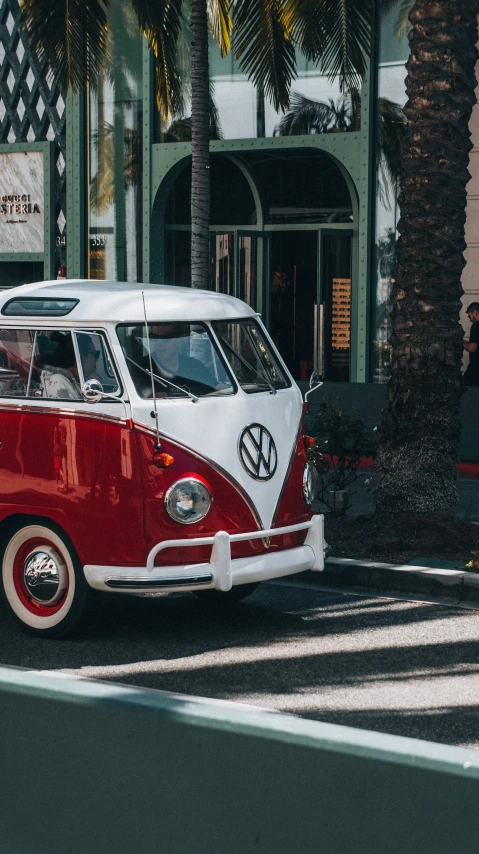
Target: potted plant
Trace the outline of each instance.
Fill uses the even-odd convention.
[[[358,479],[358,468],[362,457],[375,457],[375,442],[368,431],[364,422],[355,409],[346,412],[342,402],[338,399],[330,400],[326,399],[321,403],[312,423],[309,427],[309,433],[317,438],[317,445],[309,451],[311,458],[317,466],[321,484],[317,499],[330,511],[344,514],[350,506],[352,495],[350,487]]]

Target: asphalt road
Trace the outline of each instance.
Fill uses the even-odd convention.
[[[1,663],[30,669],[64,671],[84,676],[182,693],[251,703],[319,720],[470,747],[479,748],[479,613],[423,603],[372,599],[328,592],[294,582],[264,584],[247,600],[228,613],[207,612],[191,594],[154,597],[105,596],[80,636],[60,641],[40,640],[26,636],[7,619],[3,604],[0,610]]]

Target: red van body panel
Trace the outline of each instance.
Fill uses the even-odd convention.
[[[115,420],[59,411],[4,407],[0,415],[0,521],[15,513],[30,514],[45,517],[60,525],[72,541],[82,564],[143,565],[145,558],[145,546],[143,536],[143,502],[135,433],[126,429]]]
[[[161,451],[174,457],[174,464],[167,468],[159,469],[153,463],[155,436],[140,428],[138,432],[139,454],[144,481],[146,546],[148,551],[155,545],[165,539],[192,538],[213,535],[221,529],[231,534],[258,530],[261,526],[257,521],[248,499],[238,485],[193,452],[165,438],[161,438]],[[164,497],[169,487],[182,477],[195,477],[205,483],[214,499],[207,516],[197,523],[186,525],[177,524],[168,515],[164,507]],[[273,527],[293,524],[309,520],[313,514],[303,497],[302,480],[306,457],[302,430],[292,457],[289,473],[279,501]],[[273,538],[267,547],[261,539],[233,543],[230,550],[233,559],[301,545],[306,537],[306,531],[301,531]],[[155,565],[181,565],[210,561],[211,546],[164,549],[156,558]]]
[[[168,439],[162,439],[162,451],[174,457],[174,464],[167,468],[159,468],[153,463],[155,435],[139,424],[131,431],[114,419],[47,410],[23,410],[6,407],[1,411],[0,484],[0,522],[14,514],[29,514],[49,519],[63,528],[70,538],[82,563],[112,566],[144,566],[149,550],[162,540],[210,536],[220,530],[235,533],[258,530],[260,526],[247,495],[223,473],[191,451]],[[170,518],[164,507],[164,497],[169,487],[182,477],[196,477],[207,485],[214,499],[208,515],[198,523],[183,526]],[[312,514],[303,497],[302,479],[306,456],[301,430],[274,518],[274,528],[309,520]],[[304,543],[305,531],[273,538],[268,546],[260,539],[232,544],[232,558],[238,558],[293,547]],[[206,562],[210,559],[211,546],[162,550],[155,565],[179,565]]]

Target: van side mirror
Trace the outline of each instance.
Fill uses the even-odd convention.
[[[104,394],[102,385],[100,381],[96,379],[90,379],[85,382],[81,389],[81,391],[83,398],[87,403],[94,404],[99,402],[102,398]]]
[[[318,372],[314,371],[311,375],[309,382],[309,391],[304,395],[305,402],[307,402],[310,394],[317,389],[323,385],[323,383]]]

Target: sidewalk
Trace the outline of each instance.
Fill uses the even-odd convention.
[[[292,576],[292,580],[302,578],[305,582],[326,588],[347,590],[364,595],[420,601],[479,610],[479,575],[466,571],[464,561],[450,561],[417,557],[406,565],[400,565],[360,560],[341,558],[332,556],[326,560],[326,568],[323,573],[307,572],[300,576]],[[458,515],[465,520],[479,524],[479,464],[458,464],[458,492],[459,502]],[[374,512],[371,488],[374,483],[375,473],[365,460],[358,480],[350,487],[353,494],[351,514],[369,514]]]

